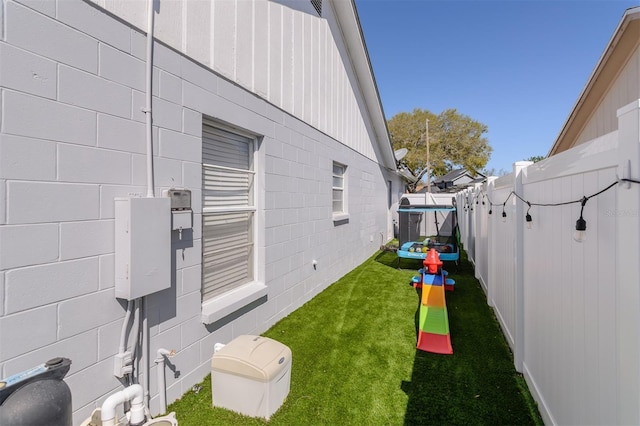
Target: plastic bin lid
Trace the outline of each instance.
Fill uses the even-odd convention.
[[[266,337],[250,335],[242,335],[233,340],[213,355],[211,364],[212,370],[264,381],[269,381],[287,366],[291,358],[291,351],[286,345]]]

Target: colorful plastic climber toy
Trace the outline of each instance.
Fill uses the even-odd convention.
[[[413,283],[416,288],[422,288],[421,301],[419,311],[419,327],[417,348],[424,351],[442,354],[453,354],[450,337],[448,315],[445,297],[445,287],[452,291],[455,282],[451,279],[446,278],[447,273],[442,268],[442,264],[438,252],[434,249],[430,249],[423,263],[424,267],[420,272],[419,280],[414,277]]]

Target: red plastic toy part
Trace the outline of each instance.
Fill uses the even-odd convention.
[[[440,259],[438,252],[432,247],[427,254],[426,258],[423,262],[424,266],[426,267],[429,274],[437,274],[439,269],[444,264]]]

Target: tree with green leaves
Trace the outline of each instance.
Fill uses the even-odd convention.
[[[525,161],[530,161],[534,163],[538,162],[545,159],[547,157],[538,155],[539,156],[532,156],[526,159]]]
[[[409,173],[414,177],[414,182],[409,182],[409,190],[413,191],[420,180],[428,172],[430,177],[443,175],[457,167],[465,167],[472,175],[483,169],[489,160],[492,149],[484,135],[488,130],[487,126],[465,115],[461,114],[455,109],[447,109],[437,115],[427,110],[416,108],[411,113],[405,112],[398,113],[387,122],[394,150],[406,148],[408,152],[401,162]],[[427,163],[427,138],[425,138],[428,120],[429,159],[430,167]]]

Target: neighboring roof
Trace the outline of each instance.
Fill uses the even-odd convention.
[[[354,0],[347,1],[343,0],[330,0],[343,34],[344,39],[351,58],[359,85],[365,101],[365,107],[372,121],[374,134],[377,136],[376,141],[379,145],[382,164],[389,169],[396,170],[396,161],[391,142],[386,120],[366,45],[362,31],[356,7]]]
[[[440,188],[434,185],[431,185],[430,188],[426,186],[426,185],[425,186],[421,186],[413,193],[436,193],[441,192]]]
[[[587,124],[593,113],[622,68],[640,43],[640,7],[635,7],[626,10],[620,22],[587,82],[556,140],[550,150],[548,156],[562,152],[574,146],[576,141],[585,125]],[[619,104],[618,108],[624,106]]]
[[[478,177],[483,178],[487,177],[480,173],[477,173],[477,176],[473,175],[464,168],[453,170],[443,176],[434,179],[434,183],[447,182],[454,182],[462,177],[466,175],[473,180],[478,178]]]

